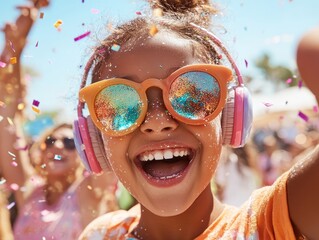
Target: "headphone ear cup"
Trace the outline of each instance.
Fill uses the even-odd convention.
[[[87,123],[90,136],[93,150],[97,161],[102,169],[105,171],[111,171],[111,168],[107,159],[102,138],[100,132],[96,127],[93,122],[90,116],[88,116],[87,119]]]
[[[241,147],[247,142],[249,134],[251,129],[252,123],[252,105],[251,96],[247,88],[242,86],[238,86],[229,90],[227,101],[222,114],[222,124],[223,140],[223,144],[231,146],[235,148]]]
[[[231,145],[231,141],[233,132],[234,118],[235,98],[235,92],[232,88],[228,93],[228,95],[225,106],[222,112],[222,124],[223,144],[225,145]]]
[[[84,150],[84,144],[81,135],[80,131],[79,124],[78,120],[75,120],[73,126],[74,141],[75,143],[76,149],[79,155],[81,160],[87,171],[92,172],[90,165]]]
[[[86,167],[90,172],[99,173],[102,171],[101,167],[99,163],[96,158],[95,153],[93,148],[86,118],[84,117],[79,117],[77,121],[74,122],[74,133],[76,140],[75,139],[76,148],[82,160],[82,161]]]

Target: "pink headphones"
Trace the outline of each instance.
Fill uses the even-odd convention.
[[[250,93],[244,85],[240,71],[230,55],[219,39],[207,30],[195,24],[191,23],[194,28],[214,42],[222,51],[229,61],[237,77],[237,85],[230,87],[228,94],[227,101],[222,114],[222,122],[223,144],[237,148],[243,146],[247,140],[251,129],[253,117],[252,116],[252,105]],[[78,119],[74,121],[74,132],[75,144],[83,163],[88,171],[96,173],[103,171],[111,170],[106,156],[100,131],[95,127],[89,115],[86,118],[83,114],[84,104],[79,101],[77,109]],[[80,89],[86,85],[87,78],[89,70],[101,49],[97,49],[88,62],[85,68],[85,73],[82,79]]]

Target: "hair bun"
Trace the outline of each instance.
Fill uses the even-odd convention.
[[[155,8],[159,8],[163,10],[165,12],[178,12],[182,13],[187,11],[191,11],[197,7],[206,7],[210,6],[209,0],[155,0],[153,1],[151,0],[152,7]]]

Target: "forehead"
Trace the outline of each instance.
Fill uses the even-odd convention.
[[[188,39],[184,39],[172,33],[165,31],[161,31],[152,37],[148,36],[142,37],[136,41],[134,41],[123,44],[118,52],[112,51],[106,61],[106,65],[101,70],[100,80],[103,79],[115,77],[126,77],[138,81],[142,81],[148,78],[164,78],[166,77],[175,70],[183,66],[191,64],[204,62],[195,56],[195,48],[198,44],[195,45],[193,41]]]
[[[71,128],[65,127],[61,127],[63,128],[59,128],[52,132],[52,134],[49,134],[52,136],[57,138],[62,137],[72,137],[73,135],[73,130]]]

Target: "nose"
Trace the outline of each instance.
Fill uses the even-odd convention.
[[[64,146],[63,141],[61,139],[57,139],[54,143],[54,147],[60,149],[62,149]]]
[[[167,134],[175,130],[178,126],[178,122],[171,115],[167,110],[163,102],[161,90],[157,89],[149,89],[147,94],[148,100],[148,110],[144,120],[140,127],[140,129],[143,133],[152,134],[166,133]]]

